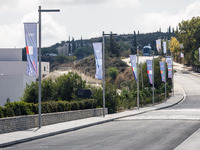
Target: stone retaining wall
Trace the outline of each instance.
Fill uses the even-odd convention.
[[[54,113],[42,114],[42,126],[58,123],[63,122],[69,121],[86,118],[91,117],[99,116],[103,115],[103,109],[101,108],[97,109],[93,109],[83,110],[74,111],[60,112]],[[32,128],[38,127],[38,115],[31,115],[27,116],[21,116],[5,118],[1,118],[0,121],[0,134],[5,133],[17,131],[24,130]],[[108,112],[106,108],[106,115],[107,113]]]

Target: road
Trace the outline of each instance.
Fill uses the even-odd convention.
[[[112,122],[94,126],[79,130],[46,138],[17,145],[10,147],[5,148],[5,150],[46,150],[44,149],[53,150],[95,150],[154,150],[171,150],[175,148],[179,145],[191,135],[200,128],[200,91],[200,78],[194,76],[190,74],[183,72],[178,72],[175,76],[175,80],[183,87],[187,95],[185,100],[181,103],[171,108],[154,111],[130,117],[119,119]]]

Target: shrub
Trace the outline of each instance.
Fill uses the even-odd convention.
[[[97,101],[93,99],[89,99],[85,100],[82,100],[70,102],[66,101],[54,101],[42,102],[41,105],[41,109],[42,113],[47,113],[60,112],[73,110],[86,109],[91,109],[96,108],[97,104]],[[0,107],[0,118],[5,117],[9,117],[22,115],[26,115],[37,114],[38,112],[38,104],[29,103],[23,102],[25,101],[22,101],[18,102],[10,102],[5,104],[4,108]]]
[[[80,110],[85,109],[87,109],[85,105],[85,101],[81,101],[77,102],[79,103],[79,108]]]
[[[2,108],[0,105],[0,118],[3,118],[4,116],[3,106]]]
[[[71,103],[67,101],[65,101],[65,111],[70,111],[71,109]]]
[[[37,103],[38,101],[38,82],[33,82],[29,85],[30,84],[26,84],[26,87],[23,94],[22,100],[29,103]]]
[[[72,112],[74,110],[79,110],[79,103],[76,101],[74,101],[70,103],[71,107]]]
[[[57,104],[57,108],[58,112],[66,111],[65,110],[65,102],[63,101],[58,101]]]
[[[55,99],[59,99],[60,97],[60,99],[69,101],[73,99],[73,95],[77,92],[78,89],[83,88],[85,87],[86,83],[86,82],[81,79],[81,77],[76,74],[75,74],[71,72],[66,75],[65,74],[61,76],[55,80],[56,88],[55,87],[56,92]]]
[[[119,98],[120,98],[117,92],[117,91],[116,87],[111,84],[106,84],[105,93],[105,100],[106,100],[105,104],[108,109],[108,113],[114,113],[118,111],[119,109]],[[102,100],[103,102],[103,92],[101,88],[93,88],[95,87],[91,88],[93,93],[93,98],[97,100],[97,107],[102,107],[103,105]]]
[[[108,75],[113,79],[111,80],[115,80],[117,76],[119,73],[119,72],[116,68],[112,67],[108,69]]]

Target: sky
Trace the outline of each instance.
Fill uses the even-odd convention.
[[[101,36],[103,30],[106,34],[111,32],[119,34],[132,34],[134,30],[143,33],[157,32],[161,26],[162,31],[166,32],[169,25],[175,28],[182,21],[191,19],[192,17],[200,15],[200,0],[0,0],[0,48],[21,48],[25,47],[24,27],[23,22],[38,22],[38,6],[40,6],[44,9],[60,9],[60,12],[42,12],[42,47],[50,46],[59,42],[68,40],[69,36],[75,38],[75,40],[79,40],[80,38],[87,39]]]

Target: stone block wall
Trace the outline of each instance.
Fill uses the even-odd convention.
[[[58,112],[54,113],[42,114],[41,117],[42,122],[42,126],[58,123],[69,121],[86,118],[92,117],[99,116],[103,115],[103,111],[102,107],[97,109],[80,110],[76,111]],[[38,115],[30,115],[26,116],[19,116],[15,117],[1,118],[0,121],[0,134],[5,133],[11,132],[24,130],[32,128],[38,127]],[[106,113],[107,115],[108,111],[106,108]]]

